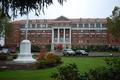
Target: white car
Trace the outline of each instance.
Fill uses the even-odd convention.
[[[75,52],[71,49],[64,49],[63,54],[66,55],[75,55]]]
[[[0,50],[0,53],[10,53],[8,48],[4,48]]]

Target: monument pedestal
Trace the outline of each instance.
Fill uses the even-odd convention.
[[[32,58],[31,49],[31,42],[28,40],[23,40],[20,45],[20,53],[18,55],[17,59],[14,60],[14,62],[19,63],[31,63],[36,62],[36,60]]]

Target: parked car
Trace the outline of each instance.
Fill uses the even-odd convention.
[[[9,49],[7,48],[2,48],[0,51],[0,53],[10,53]]]
[[[64,55],[75,55],[75,52],[71,49],[64,49],[63,52]]]
[[[89,53],[84,50],[76,50],[75,54],[78,55],[86,55],[87,57],[88,54]]]

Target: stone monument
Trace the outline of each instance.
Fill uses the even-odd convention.
[[[31,49],[31,42],[28,40],[23,40],[20,45],[20,53],[18,55],[17,59],[14,60],[15,62],[20,63],[31,63],[36,62],[36,60],[32,58]]]

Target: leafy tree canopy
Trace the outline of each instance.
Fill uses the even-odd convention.
[[[113,11],[112,10],[112,15],[111,16],[107,18],[108,27],[108,31],[112,34],[114,38],[120,38],[120,7],[115,7]]]
[[[3,35],[3,37],[8,34],[9,34],[10,28],[10,26],[13,24],[9,23],[10,18],[8,18],[5,14],[4,15],[0,9],[0,37],[2,37]]]
[[[50,5],[53,4],[53,0],[0,0],[0,9],[2,9],[2,12],[6,15],[10,17],[10,13],[9,13],[11,9],[12,13],[12,16],[15,17],[16,17],[18,13],[22,15],[21,16],[30,12],[31,11],[35,11],[36,16],[37,15],[40,14],[41,11],[44,11],[44,8],[46,8]],[[65,0],[59,0],[57,1],[61,4],[63,4],[64,1],[67,1]]]

